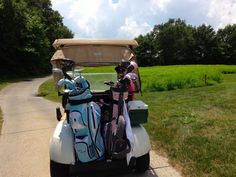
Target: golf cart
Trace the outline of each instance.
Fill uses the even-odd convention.
[[[51,138],[49,151],[50,157],[50,169],[51,177],[88,176],[91,174],[94,176],[110,176],[121,172],[134,171],[143,173],[148,170],[150,161],[149,152],[151,148],[148,134],[142,124],[147,122],[148,114],[148,106],[140,100],[135,100],[135,96],[136,92],[140,91],[140,78],[137,66],[131,65],[131,63],[135,63],[135,56],[132,49],[139,46],[135,40],[92,40],[70,39],[57,39],[53,44],[56,51],[51,60],[53,75],[58,95],[62,97],[62,105],[63,111],[58,108],[56,109],[57,119],[59,121]],[[117,73],[116,81],[105,81],[104,84],[107,85],[107,89],[101,90],[91,89],[92,84],[83,76],[82,71],[76,70],[76,67],[97,66],[112,66],[116,65],[115,69]]]

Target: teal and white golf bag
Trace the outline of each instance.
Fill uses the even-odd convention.
[[[79,161],[84,163],[96,160],[104,159],[104,152],[105,150],[103,140],[101,134],[101,121],[100,123],[101,115],[101,109],[96,103],[92,101],[92,95],[90,90],[88,81],[84,77],[80,76],[73,79],[75,80],[61,79],[57,84],[61,86],[66,84],[68,96],[68,103],[66,107],[67,112],[69,119],[69,124],[71,125],[74,135],[74,147]]]

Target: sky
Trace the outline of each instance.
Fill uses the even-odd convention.
[[[236,24],[236,0],[51,0],[53,9],[58,11],[63,17],[64,24],[69,27],[75,35],[75,38],[91,38],[102,39],[106,38],[111,39],[132,39],[139,36],[140,34],[144,35],[152,30],[155,25],[167,22],[171,18],[179,18],[186,21],[187,24],[191,24],[193,26],[198,26],[203,24],[210,25],[216,30],[224,27],[228,24]]]

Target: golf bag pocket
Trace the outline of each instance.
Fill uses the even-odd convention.
[[[89,152],[89,148],[88,144],[87,144],[84,142],[79,142],[81,143],[76,143],[75,145],[75,149],[80,161],[84,163],[88,161],[88,159],[92,159],[92,157]]]

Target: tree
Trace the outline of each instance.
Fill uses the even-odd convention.
[[[0,33],[3,35],[0,35],[0,39],[2,43],[0,47],[1,58],[0,59],[1,63],[5,63],[0,65],[0,77],[7,76],[19,76],[36,75],[45,73],[50,72],[50,64],[49,60],[54,50],[51,45],[53,41],[57,38],[73,38],[73,33],[63,24],[62,19],[63,19],[58,12],[52,9],[50,0],[0,0]]]
[[[17,56],[21,51],[22,47],[22,43],[24,40],[23,36],[25,35],[27,30],[25,26],[26,21],[25,12],[27,10],[26,5],[22,0],[18,4],[14,1],[5,0],[1,0],[0,11],[0,34],[1,32],[0,39],[2,43],[0,47],[1,59],[0,72],[1,76],[6,73],[9,75],[9,70],[11,70],[13,75],[14,74],[16,73],[16,68],[20,68],[19,66],[20,62],[17,61]]]
[[[193,42],[194,42],[192,34],[193,34],[193,29],[190,25],[186,25],[185,21],[179,19],[175,20],[176,19],[170,19],[167,23],[158,25],[155,26],[152,32],[152,36],[154,37],[153,41],[154,39],[155,50],[159,57],[159,60],[164,64],[181,64],[192,63],[191,59]]]
[[[206,64],[211,64],[218,63],[218,51],[217,44],[216,33],[213,28],[209,25],[207,26],[203,24],[195,29],[194,32],[193,36],[194,38],[195,44],[193,57],[195,58],[195,62],[193,63]]]
[[[220,53],[221,60],[220,63],[231,64],[236,64],[236,24],[232,25],[228,25],[223,29],[219,29],[217,33],[218,46]]]
[[[50,0],[39,0],[41,1],[35,0],[28,0],[27,2],[30,9],[33,9],[38,15],[41,19],[41,22],[44,26],[44,30],[46,34],[47,38],[47,41],[45,41],[45,46],[47,43],[49,44],[47,48],[47,56],[44,57],[45,59],[46,66],[48,71],[50,71],[50,63],[48,62],[50,57],[53,55],[54,51],[54,49],[51,44],[53,43],[55,39],[62,38],[73,38],[73,34],[63,23],[63,19],[59,13],[58,11],[54,11],[52,8],[52,5]]]
[[[138,42],[140,46],[139,47],[135,49],[135,52],[138,57],[137,56],[138,64],[141,66],[153,66],[159,64],[158,61],[158,56],[156,52],[155,51],[154,47],[155,47],[152,40],[153,40],[153,36],[152,38],[151,34],[148,34],[144,36],[142,35],[138,36],[136,39]]]

